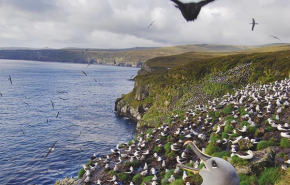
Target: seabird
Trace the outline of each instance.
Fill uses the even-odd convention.
[[[148,27],[146,28],[149,29],[150,28],[155,21],[156,20],[152,21]]]
[[[244,159],[252,159],[254,155],[252,151],[250,150],[249,150],[245,153],[240,154],[236,153],[235,156],[236,154],[239,158]]]
[[[8,79],[12,85],[12,80],[10,74],[8,78]]]
[[[51,147],[49,149],[45,157],[43,158],[46,159],[48,155],[49,155],[52,150],[54,150],[54,147],[55,145],[58,141],[59,140],[55,141]]]
[[[24,132],[21,128],[21,130],[24,136],[26,134]]]
[[[207,4],[214,1],[215,0],[204,0],[197,3],[193,2],[189,3],[183,3],[178,0],[170,0],[177,4],[175,6],[175,7],[180,9],[181,12],[184,18],[188,21],[194,21],[198,16],[202,7]]]
[[[51,102],[52,107],[54,110],[54,102],[53,104],[52,100],[50,100]]]
[[[236,170],[230,163],[223,159],[216,157],[212,157],[201,152],[197,147],[192,141],[188,141],[183,144],[189,144],[190,147],[193,151],[204,163],[206,168],[204,169],[193,168],[182,164],[177,164],[177,166],[181,168],[192,172],[195,173],[199,172],[199,173],[203,179],[203,181],[202,185],[224,185],[228,184],[233,185],[238,185],[240,184],[240,180],[238,174]]]
[[[280,132],[281,136],[289,139],[290,137],[290,132],[281,132],[281,134]]]
[[[59,114],[59,110],[56,115],[56,118],[58,118]]]
[[[277,37],[272,35],[271,35],[269,35],[269,36],[281,41],[282,40]]]
[[[172,182],[176,180],[175,179],[174,175],[170,175],[172,176],[168,179],[168,182]]]
[[[83,71],[81,72],[87,76],[86,72]]]
[[[256,23],[254,18],[252,18],[252,23],[249,24],[252,24],[252,32],[254,29],[255,25],[258,25],[258,23]]]

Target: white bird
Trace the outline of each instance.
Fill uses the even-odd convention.
[[[183,181],[185,181],[187,177],[187,175],[186,171],[183,171],[183,176],[182,177]]]
[[[145,170],[140,172],[141,177],[142,176],[146,176],[148,174],[148,170],[147,169]]]
[[[116,176],[115,175],[111,178],[113,179],[107,180],[108,182],[112,182],[116,180]]]
[[[248,150],[247,153],[249,155],[244,155],[236,154],[239,158],[246,159],[252,159],[254,155],[252,151],[250,150]]]
[[[175,178],[172,174],[171,176],[168,180],[168,182],[171,182],[175,181]]]
[[[133,171],[133,167],[131,165],[130,169],[125,171],[124,173],[131,174]]]
[[[148,167],[147,163],[145,163],[143,169],[146,170],[148,169]]]
[[[286,138],[290,138],[290,132],[281,132],[281,136]]]
[[[245,126],[247,125],[243,126],[241,130],[239,129],[237,129],[241,132],[246,132],[247,130],[247,126]]]

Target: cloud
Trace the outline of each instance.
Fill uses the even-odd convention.
[[[290,42],[290,37],[289,32],[290,26],[287,19],[290,15],[289,11],[290,3],[282,0],[241,0],[237,1],[229,0],[217,0],[209,4],[202,8],[197,20],[193,22],[187,22],[182,16],[180,12],[173,4],[170,0],[48,0],[0,0],[0,47],[7,46],[50,47],[54,47],[59,48],[64,47],[119,48],[141,46],[164,46],[188,44],[241,44],[245,45],[262,44],[266,44],[279,41],[268,36],[273,35],[278,37],[284,42]],[[259,23],[252,32],[250,22],[253,17]],[[151,27],[147,29],[148,25],[155,20]],[[193,0],[183,0],[183,2],[190,2]]]

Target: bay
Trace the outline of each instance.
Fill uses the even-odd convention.
[[[77,177],[78,172],[94,153],[98,156],[105,155],[119,143],[128,141],[133,138],[136,131],[136,124],[125,119],[117,117],[114,111],[114,105],[116,98],[131,91],[135,82],[125,80],[137,73],[138,69],[114,66],[94,65],[76,64],[47,62],[0,60],[0,169],[0,178],[1,184],[54,184],[56,180],[66,177]],[[52,144],[57,141],[55,148],[44,160],[44,158]],[[8,81],[10,75],[12,84]]]

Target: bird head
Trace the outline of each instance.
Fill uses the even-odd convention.
[[[205,168],[201,169],[185,166],[187,165],[178,164],[177,166],[182,169],[193,172],[194,173],[199,173],[203,179],[203,185],[223,185],[228,184],[235,185],[239,185],[240,180],[238,174],[236,170],[230,163],[225,160],[221,158],[216,157],[212,157],[206,154],[202,153],[192,141],[188,141],[184,143],[184,145],[188,144],[196,155],[204,162],[205,166]]]

